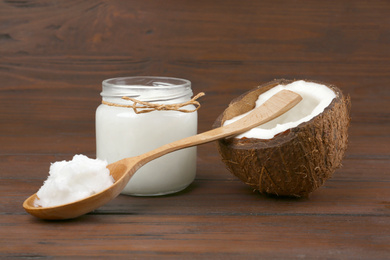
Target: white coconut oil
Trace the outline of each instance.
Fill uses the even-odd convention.
[[[124,96],[134,98],[138,100],[160,105],[185,103],[192,97],[191,83],[183,79],[156,77],[129,77],[109,79],[103,82],[102,100],[115,105],[100,104],[96,112],[96,140],[97,158],[108,161],[109,164],[121,159],[135,156],[145,153],[168,143],[197,134],[197,112],[187,112],[158,110],[137,114],[131,107],[121,107],[120,105],[126,106],[133,105],[133,101],[121,99]],[[192,183],[196,174],[196,147],[191,147],[168,154],[150,162],[139,169],[131,179],[121,194],[140,196],[155,196],[173,193],[182,190]],[[194,105],[189,105],[181,109],[194,110]]]
[[[114,181],[107,166],[107,162],[101,160],[88,158],[86,155],[75,155],[71,161],[58,161],[51,164],[49,172],[49,176],[37,193],[37,198],[34,203],[34,207],[51,207],[69,203],[88,197],[105,189],[113,185]]]
[[[282,115],[262,125],[237,136],[235,138],[245,138],[271,139],[276,135],[292,128],[296,127],[301,123],[309,121],[316,116],[323,112],[325,108],[329,106],[332,101],[336,96],[333,90],[326,86],[321,84],[299,80],[286,85],[278,85],[263,93],[258,97],[255,107],[259,107],[272,96],[284,89],[293,91],[301,95],[302,99],[296,106]],[[225,126],[243,117],[252,111],[242,114],[224,122]]]

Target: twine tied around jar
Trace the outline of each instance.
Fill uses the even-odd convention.
[[[140,101],[136,99],[124,96],[122,99],[131,101],[134,103],[130,105],[115,104],[117,103],[108,102],[103,100],[102,103],[103,104],[111,106],[124,107],[128,108],[132,108],[136,114],[152,112],[153,111],[169,110],[182,112],[187,113],[189,113],[197,111],[200,107],[202,105],[196,100],[205,95],[205,92],[201,92],[195,96],[190,100],[186,102],[182,103],[174,104],[157,104],[149,102],[144,101]],[[183,109],[181,108],[186,106],[188,105],[194,105],[196,109],[187,110],[189,109]]]

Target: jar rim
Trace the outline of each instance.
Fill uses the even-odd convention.
[[[138,98],[143,101],[158,100],[163,100],[181,97],[189,94],[192,95],[191,84],[190,80],[172,77],[150,76],[131,76],[127,77],[121,77],[105,79],[102,83],[102,88],[101,97],[113,97],[111,98],[127,96],[126,97]]]

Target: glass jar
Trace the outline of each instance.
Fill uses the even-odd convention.
[[[190,81],[183,79],[163,77],[150,77],[141,76],[135,77],[114,78],[103,81],[101,94],[103,102],[96,110],[96,149],[98,159],[106,160],[111,163],[124,158],[140,155],[168,143],[197,134],[197,112],[193,104],[180,108],[196,111],[187,113],[174,110],[155,110],[145,113],[136,114],[133,108],[120,106],[131,106],[137,101],[126,100],[121,97],[129,97],[141,101],[162,105],[183,103],[191,100],[192,92]],[[146,164],[136,172],[122,192],[124,194],[138,196],[155,196],[173,193],[183,190],[194,181],[196,173],[196,147],[190,147],[163,156]]]

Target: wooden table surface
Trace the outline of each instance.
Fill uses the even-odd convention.
[[[45,258],[61,256],[155,258],[229,258],[248,259],[252,258],[390,259],[390,2],[377,0],[337,1],[238,1],[234,0],[218,1],[75,1],[34,1],[2,0],[0,7],[0,258]],[[120,196],[92,213],[70,221],[43,221],[26,214],[21,203],[39,188],[47,176],[50,162],[68,159],[78,152],[95,158],[95,109],[100,103],[101,81],[107,78],[136,75],[153,75],[178,77],[191,80],[194,93],[205,92],[199,112],[199,132],[207,130],[232,99],[258,85],[277,78],[318,80],[334,84],[351,97],[352,105],[349,144],[343,165],[324,186],[305,199],[274,198],[254,192],[229,173],[221,161],[214,142],[198,147],[197,178],[189,188],[175,195],[159,197],[138,197]]]

